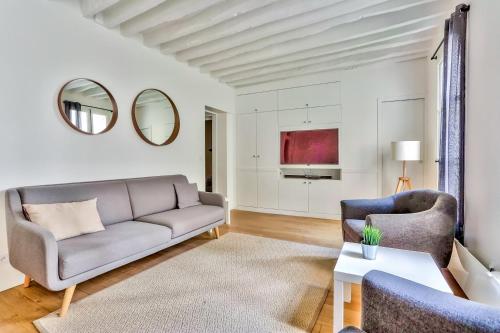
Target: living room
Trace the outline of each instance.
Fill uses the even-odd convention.
[[[484,0],[139,0],[6,1],[0,4],[2,55],[1,67],[4,108],[0,114],[2,162],[0,166],[0,241],[0,332],[486,332],[500,332],[500,246],[494,237],[499,231],[497,132],[500,45],[499,2]]]

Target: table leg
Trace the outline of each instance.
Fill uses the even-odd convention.
[[[349,282],[344,282],[344,302],[346,302],[350,303],[351,301],[351,283]]]
[[[333,301],[333,332],[336,333],[343,329],[344,323],[344,282],[338,280],[334,280]]]

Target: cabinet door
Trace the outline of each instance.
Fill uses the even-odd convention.
[[[278,209],[279,205],[278,201],[279,199],[278,195],[279,181],[279,175],[277,170],[271,171],[262,171],[260,170],[257,172],[258,176],[258,207],[263,208]]]
[[[286,210],[306,212],[308,211],[308,185],[306,180],[302,179],[292,179],[282,178],[279,182],[279,209]]]
[[[340,202],[342,198],[341,189],[342,191],[341,182],[337,180],[308,180],[309,186],[309,212],[313,213],[336,214],[340,214]]]
[[[341,105],[337,105],[333,106],[313,107],[308,109],[308,123],[311,125],[318,125],[332,123],[336,123],[341,122]]]
[[[271,92],[266,92],[250,94],[241,95],[237,96],[236,101],[236,107],[237,113],[244,113],[260,111],[270,111],[277,110],[277,91],[269,91]]]
[[[307,123],[307,111],[306,107],[301,109],[295,109],[283,111],[278,112],[279,123],[279,127],[290,127],[305,126]]]
[[[238,164],[238,168],[243,169],[255,169],[257,161],[256,154],[256,113],[250,114],[243,114],[237,116],[237,134]]]
[[[323,106],[332,105],[336,105],[341,104],[340,93],[340,82],[333,82],[335,83],[320,84],[308,86],[306,91],[307,97],[307,103],[309,107]]]
[[[277,112],[273,111],[271,112],[267,112],[257,113],[257,168],[262,169],[279,168],[279,140]]]
[[[258,193],[258,179],[256,170],[238,170],[237,191],[238,205],[242,206],[253,207],[258,207],[258,203],[257,199]]]
[[[283,110],[301,108],[306,108],[308,103],[309,98],[307,97],[308,91],[308,87],[299,87],[295,88],[282,89],[278,91],[278,106],[279,110]]]
[[[341,99],[340,82],[333,82],[335,83],[319,84],[306,86],[286,89],[278,90],[278,106],[279,110],[284,110],[289,109],[311,107],[341,104]]]

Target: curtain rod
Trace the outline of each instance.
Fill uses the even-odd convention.
[[[105,110],[103,111],[113,112],[113,110],[99,107],[93,106],[82,104],[80,105],[83,106],[96,109]]]
[[[443,38],[436,49],[431,58],[431,60],[437,60],[437,54],[442,46],[443,46],[444,42],[444,38]],[[462,12],[468,12],[470,9],[470,5],[463,4],[456,7]]]
[[[444,38],[443,38],[437,48],[433,54],[431,58],[431,60],[437,60],[437,54],[441,47],[443,46],[444,42]]]

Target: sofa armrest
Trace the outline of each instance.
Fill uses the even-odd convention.
[[[495,308],[484,305],[457,297],[393,275],[378,271],[372,271],[365,275],[362,284],[362,329],[368,332],[382,332],[389,333],[404,332],[408,333],[427,332],[471,333],[476,332],[500,332],[500,310]]]
[[[27,220],[23,215],[21,201],[17,190],[7,190],[5,199],[7,226],[9,257],[10,264],[23,273],[29,276],[42,285],[49,289],[54,290],[60,280],[58,274],[58,247],[55,238],[51,232],[44,228]]]
[[[394,208],[394,201],[393,197],[385,197],[387,198],[373,199],[342,200],[341,203],[342,220],[351,219],[364,220],[370,214],[387,214],[393,212]]]
[[[227,204],[226,200],[224,196],[218,193],[207,192],[199,191],[199,197],[202,204],[207,205],[219,206],[227,210]]]

